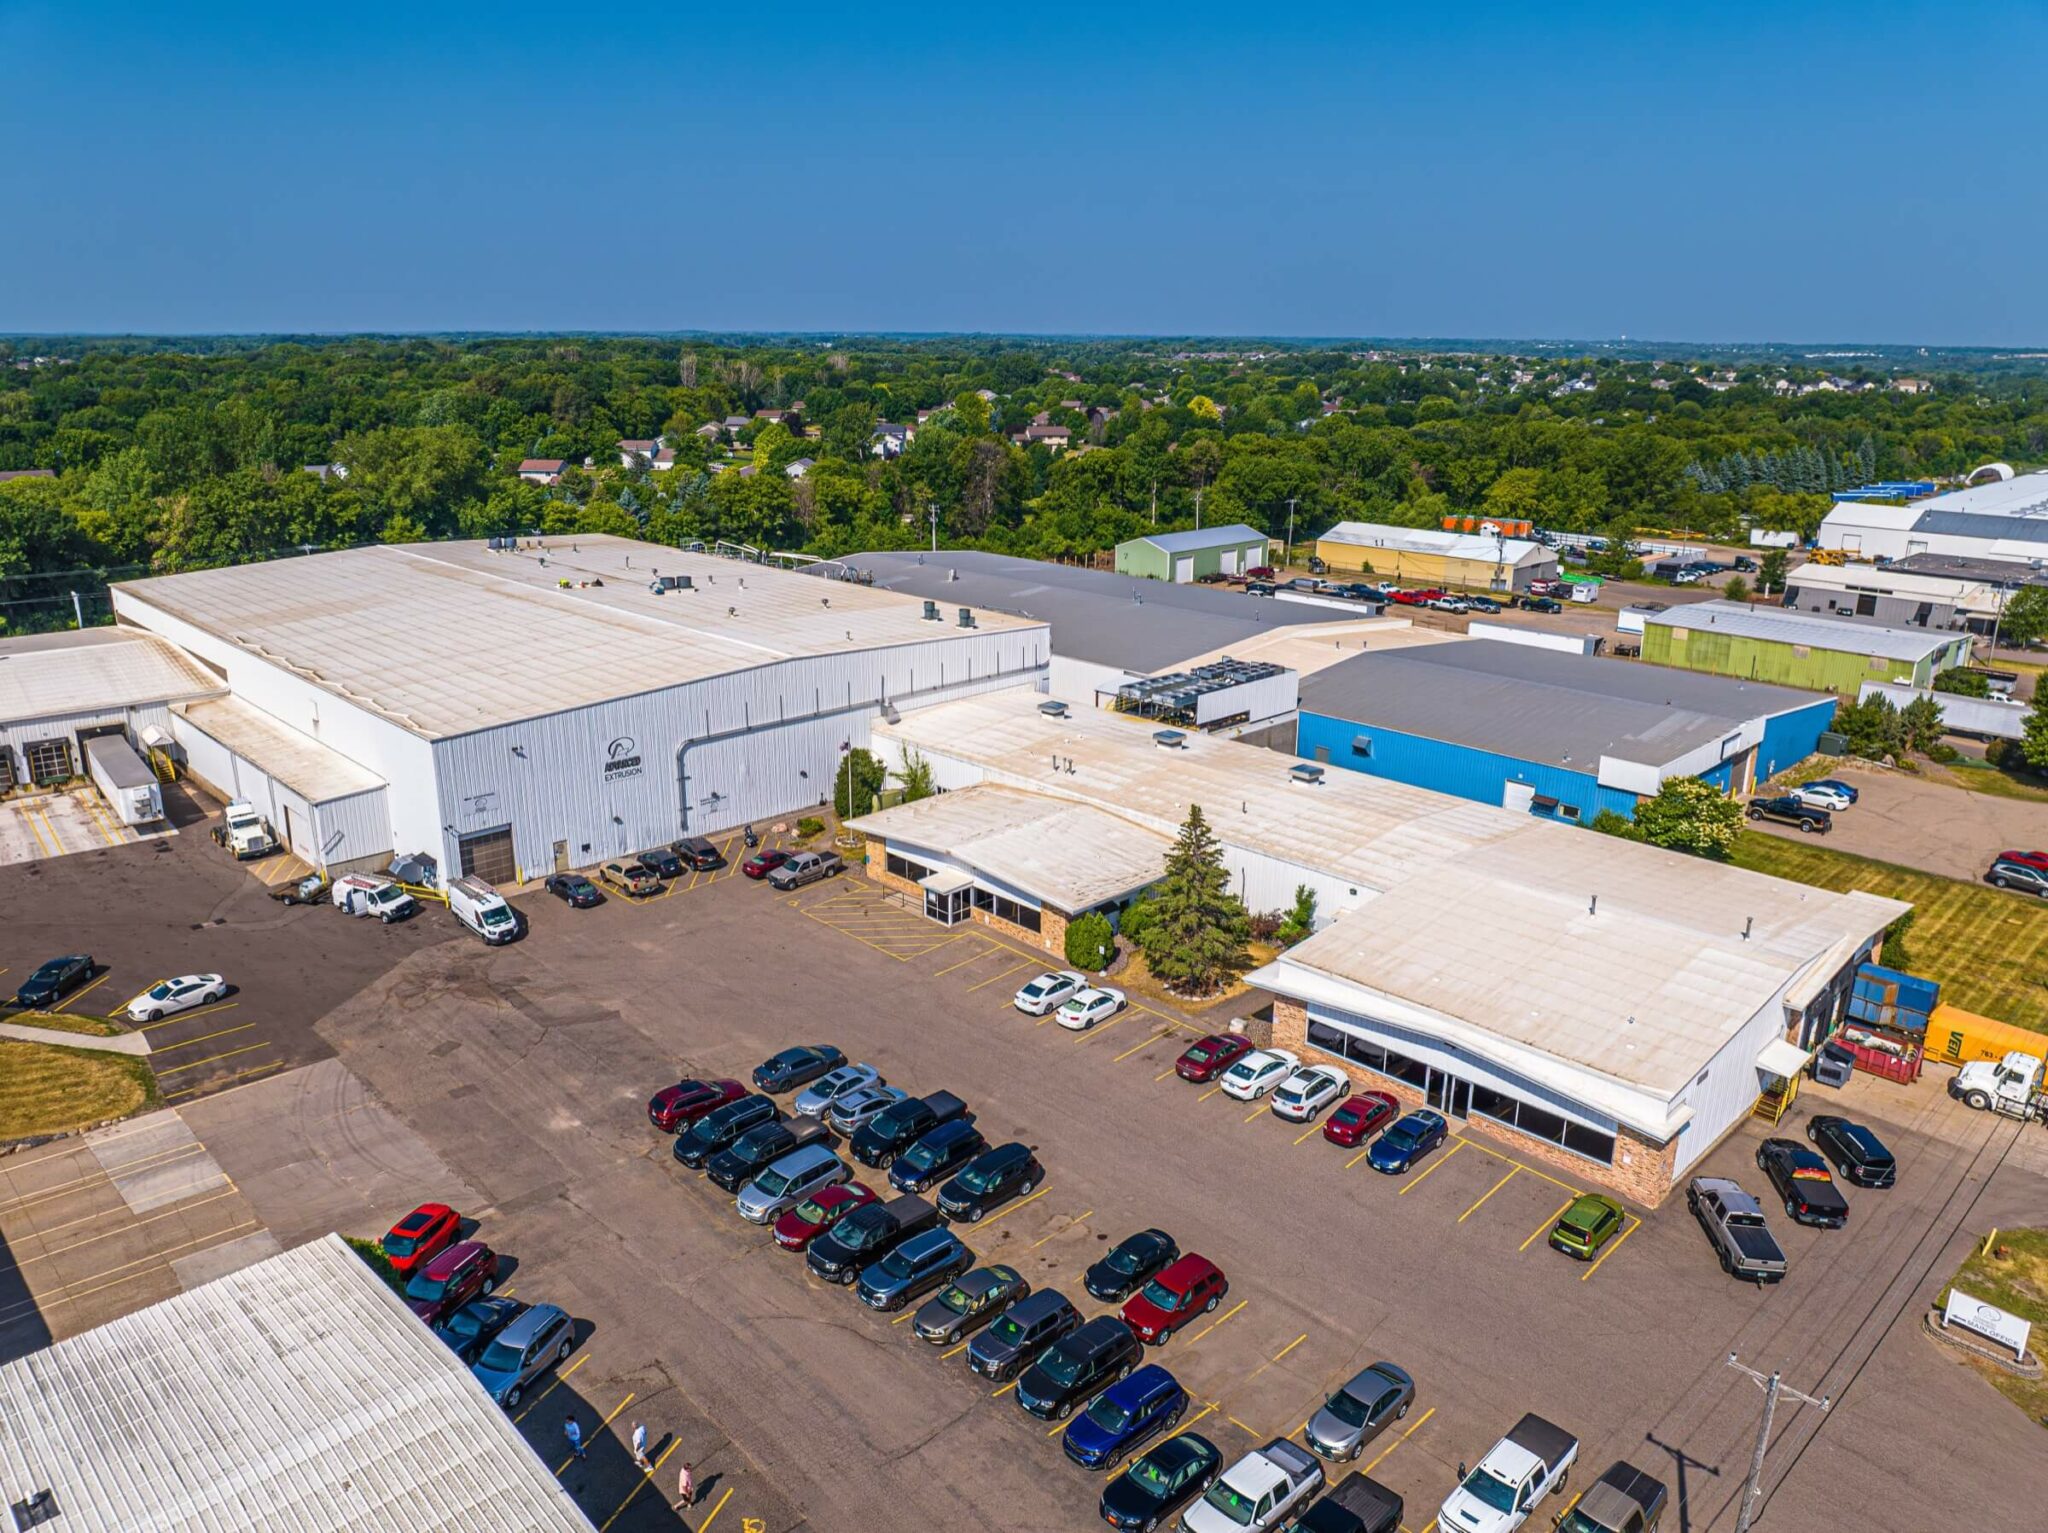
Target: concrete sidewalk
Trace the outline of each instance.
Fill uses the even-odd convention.
[[[61,1030],[30,1027],[16,1024],[0,1024],[0,1038],[26,1042],[143,1057],[152,1052],[148,1040],[140,1033],[100,1036]]]

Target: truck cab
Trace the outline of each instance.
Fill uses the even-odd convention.
[[[1990,1110],[2005,1116],[2025,1119],[2041,1112],[2043,1060],[2016,1049],[1997,1061],[1979,1060],[1964,1064],[1948,1087],[1949,1094],[1975,1110]]]
[[[215,832],[215,839],[240,861],[267,855],[278,849],[278,842],[268,823],[250,802],[238,800],[228,803],[224,808],[222,822]]]
[[[1442,1504],[1437,1522],[1444,1533],[1509,1533],[1525,1524],[1542,1498],[1563,1488],[1578,1450],[1577,1438],[1533,1413],[1527,1415],[1468,1472],[1460,1465],[1460,1484]]]
[[[1627,1463],[1617,1461],[1570,1508],[1559,1523],[1559,1533],[1657,1533],[1669,1496],[1664,1483]]]

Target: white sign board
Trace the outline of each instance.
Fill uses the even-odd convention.
[[[2024,1359],[2031,1323],[1987,1302],[1967,1296],[1958,1289],[1951,1288],[1943,1316],[1943,1325],[1958,1325],[2014,1351],[2016,1360]]]

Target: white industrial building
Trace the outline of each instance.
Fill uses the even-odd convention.
[[[1816,539],[1817,547],[1842,550],[1862,560],[1901,559],[1920,554],[1951,555],[2028,562],[2048,558],[2048,470],[2001,478],[1901,505],[1872,502],[1838,502],[1821,523]]]
[[[139,746],[152,728],[169,738],[173,706],[224,695],[224,683],[169,643],[138,631],[107,628],[0,638],[0,794],[22,785],[62,781],[84,773],[83,741],[99,733],[122,732]]]
[[[254,800],[297,854],[329,870],[382,864],[394,853],[432,855],[443,869],[506,883],[826,803],[843,751],[866,745],[874,721],[991,688],[1039,686],[1047,672],[1045,624],[851,585],[826,586],[793,573],[611,537],[376,547],[146,579],[113,588],[118,622],[176,646],[215,687],[167,712],[191,774],[220,793]]]
[[[1248,979],[1276,994],[1274,1041],[1342,1056],[1370,1080],[1649,1204],[1661,1200],[1702,1155],[1749,1114],[1770,1078],[1794,1075],[1840,1014],[1850,978],[1907,906],[1861,893],[1837,894],[1361,774],[1320,768],[1237,742],[1151,727],[1105,712],[1006,692],[952,703],[875,728],[875,749],[891,767],[914,751],[931,763],[943,796],[873,813],[856,823],[870,837],[870,875],[920,897],[927,915],[944,924],[973,919],[1058,952],[1067,920],[1089,909],[1117,910],[1152,877],[1192,803],[1203,806],[1238,894],[1252,911],[1284,911],[1304,884],[1316,893],[1321,929]]]

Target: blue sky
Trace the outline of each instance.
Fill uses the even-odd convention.
[[[649,6],[97,4],[90,0],[0,0],[0,331],[763,329],[1896,341],[2029,346],[2048,343],[2048,145],[2038,101],[2048,14],[2041,5],[1563,6]]]

